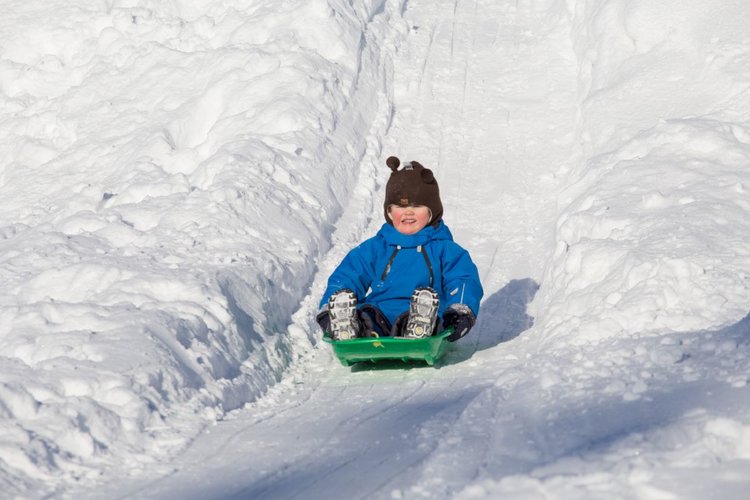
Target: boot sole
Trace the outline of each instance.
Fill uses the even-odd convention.
[[[431,336],[434,330],[436,324],[439,301],[437,293],[433,289],[423,288],[414,291],[411,298],[408,321],[404,333],[404,337],[411,338],[423,338]]]
[[[331,322],[331,335],[334,340],[349,340],[357,337],[356,312],[357,301],[354,292],[347,290],[342,290],[331,296],[328,303]]]

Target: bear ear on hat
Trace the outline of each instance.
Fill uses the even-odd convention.
[[[400,164],[400,162],[399,158],[394,156],[391,156],[387,158],[386,163],[388,167],[393,171],[391,172],[396,172]]]
[[[427,169],[423,168],[421,172],[421,178],[424,183],[429,184],[433,183],[434,179],[434,177],[433,172],[429,169]]]

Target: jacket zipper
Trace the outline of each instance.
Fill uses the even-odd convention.
[[[433,288],[434,278],[433,270],[428,256],[426,251],[423,251],[423,249],[421,245],[417,247],[417,251],[423,255],[426,264],[429,272],[430,278],[430,288]]]
[[[398,252],[400,251],[401,247],[400,245],[397,245],[396,249],[395,249],[390,258],[381,276],[381,281],[384,281],[389,273],[393,262]]]

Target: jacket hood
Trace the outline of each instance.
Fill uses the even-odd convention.
[[[385,222],[376,235],[383,238],[390,245],[394,246],[399,245],[403,248],[416,248],[417,246],[424,245],[431,241],[438,240],[453,240],[451,232],[441,219],[436,225],[428,225],[417,233],[413,235],[405,235],[399,232],[393,225]]]

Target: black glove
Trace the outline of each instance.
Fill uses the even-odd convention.
[[[324,305],[318,313],[316,317],[316,321],[320,326],[324,333],[330,333],[330,314],[328,309],[328,305]]]
[[[453,304],[443,313],[443,328],[454,328],[454,332],[446,338],[448,341],[453,342],[465,336],[475,324],[475,318],[473,313],[469,307],[464,304]]]

